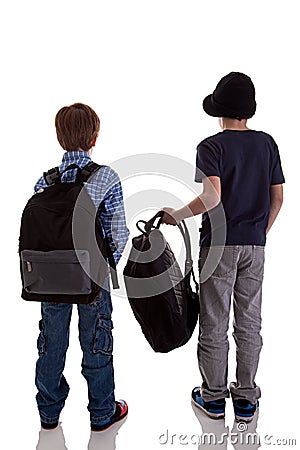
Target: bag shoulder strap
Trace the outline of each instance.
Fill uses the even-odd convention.
[[[103,167],[108,167],[105,165],[100,165],[92,161],[91,161],[82,168],[81,167],[82,178],[82,182],[83,180],[85,182],[90,181],[90,177]]]
[[[104,244],[106,252],[107,259],[110,267],[110,275],[113,287],[113,289],[119,289],[119,285],[118,280],[116,265],[112,250],[109,244],[107,237],[104,237]],[[102,167],[108,167],[105,165],[100,165],[96,163],[91,161],[85,166],[81,170],[81,178],[83,182],[91,181],[92,176]],[[97,215],[103,206],[103,202],[101,202],[98,208]],[[100,226],[102,226],[101,224],[100,222]]]
[[[77,168],[76,178],[75,182],[87,182],[92,175],[101,168],[107,166],[103,165],[100,165],[91,161],[82,168],[81,168],[76,164],[72,164],[67,167],[61,172],[59,171],[59,167],[55,167],[43,173],[44,178],[47,185],[52,185],[50,184],[61,182],[61,178],[62,174],[69,170]]]
[[[46,183],[49,185],[53,184],[54,183],[60,183],[62,174],[69,170],[77,168],[78,170],[78,172],[81,171],[80,167],[76,164],[72,164],[67,167],[61,172],[59,171],[59,167],[55,167],[43,173],[44,178]],[[76,178],[77,180],[77,175]]]
[[[113,289],[118,289],[120,288],[119,284],[118,279],[116,264],[111,247],[110,246],[107,237],[104,237],[104,245],[106,250],[106,254],[110,269],[110,275],[113,287]]]
[[[59,167],[55,167],[43,173],[43,176],[47,185],[51,185],[51,184],[55,183],[55,182],[60,176]]]

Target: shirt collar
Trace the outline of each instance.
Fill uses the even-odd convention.
[[[74,150],[72,151],[66,151],[63,156],[62,161],[62,163],[67,163],[67,164],[71,163],[78,162],[78,160],[82,160],[84,159],[90,161],[91,159],[89,154],[87,151],[79,150]]]

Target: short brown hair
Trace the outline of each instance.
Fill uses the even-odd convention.
[[[58,141],[63,148],[68,151],[81,149],[87,151],[91,148],[93,140],[97,137],[100,129],[100,119],[92,108],[87,105],[80,103],[75,103],[75,104],[61,108],[58,112],[55,119],[55,124]]]

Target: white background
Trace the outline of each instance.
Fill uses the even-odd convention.
[[[162,0],[84,1],[9,1],[2,10],[1,23],[1,196],[1,448],[32,450],[36,447],[39,436],[39,420],[35,403],[34,369],[37,355],[36,342],[40,313],[38,304],[30,304],[21,300],[17,245],[21,213],[37,178],[46,170],[60,162],[63,153],[56,140],[53,118],[60,107],[79,101],[90,104],[101,118],[101,132],[93,157],[96,162],[106,164],[129,155],[152,152],[174,155],[194,165],[196,144],[205,137],[219,131],[217,119],[206,116],[202,109],[202,99],[213,90],[219,79],[230,71],[242,71],[251,76],[256,86],[257,98],[257,114],[248,124],[251,128],[265,131],[273,135],[279,146],[286,181],[284,206],[268,238],[263,306],[263,331],[264,343],[257,380],[263,393],[257,430],[263,438],[267,434],[279,439],[298,438],[299,368],[299,291],[298,257],[299,245],[298,217],[299,129],[299,26],[296,1],[193,1]],[[167,355],[153,354],[133,317],[126,299],[113,296],[114,318],[116,398],[126,398],[131,413],[116,439],[117,449],[196,448],[191,444],[161,444],[158,437],[168,430],[173,434],[200,434],[201,428],[190,406],[190,390],[200,383],[196,357],[196,333],[186,346]],[[85,450],[90,437],[86,382],[80,374],[80,352],[76,329],[77,314],[74,308],[70,344],[65,373],[71,387],[70,395],[61,417],[67,448],[71,450]],[[170,188],[167,179],[163,187],[181,199],[181,183]],[[89,447],[111,449],[114,444],[104,444],[99,436]],[[226,424],[231,428],[233,421],[232,405],[228,400]],[[230,380],[234,378],[234,345],[231,341]],[[132,185],[124,183],[125,200],[132,192]],[[135,185],[137,190],[145,188],[140,177]],[[49,446],[40,442],[40,448],[59,449],[58,445]],[[131,223],[132,236],[136,234],[135,224]]]

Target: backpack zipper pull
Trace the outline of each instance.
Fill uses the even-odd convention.
[[[28,272],[32,272],[32,266],[31,262],[27,261],[26,262]]]

